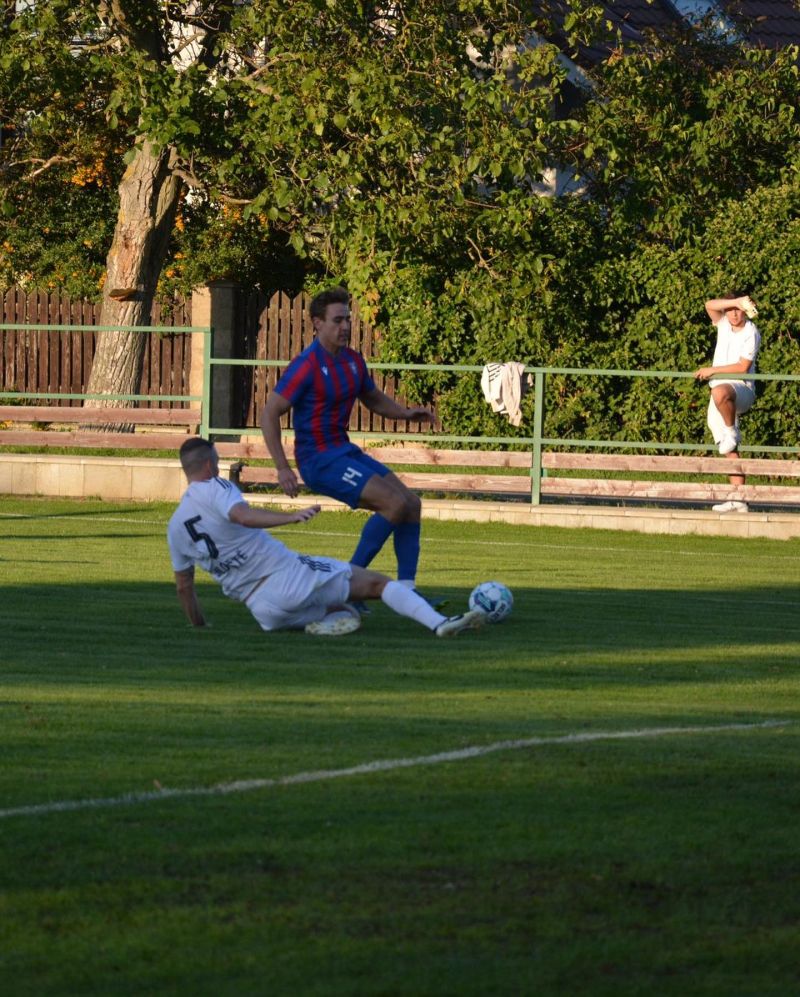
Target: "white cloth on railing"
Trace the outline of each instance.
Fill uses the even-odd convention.
[[[481,378],[481,386],[484,397],[495,412],[507,416],[512,425],[520,426],[522,415],[520,406],[526,383],[530,386],[531,380],[530,374],[523,380],[524,364],[519,362],[508,362],[504,363],[490,363],[484,366]]]

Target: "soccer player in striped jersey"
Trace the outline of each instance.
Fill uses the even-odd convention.
[[[368,566],[389,538],[393,535],[398,581],[414,589],[420,551],[421,502],[417,495],[405,486],[393,472],[350,442],[347,430],[356,399],[377,414],[390,419],[434,423],[434,413],[423,407],[407,407],[386,396],[374,383],[362,355],[349,347],[351,324],[349,292],[340,286],[320,293],[310,303],[310,314],[316,334],[313,344],[292,360],[269,397],[260,419],[265,442],[278,470],[279,482],[284,492],[292,498],[298,494],[299,482],[286,457],[281,438],[281,417],[292,409],[295,438],[295,456],[302,479],[313,492],[332,497],[352,507],[371,510],[373,515],[367,519],[350,563],[363,567]]]
[[[481,625],[486,617],[479,609],[448,618],[435,610],[421,596],[384,575],[328,557],[297,554],[265,531],[269,527],[306,522],[319,512],[319,505],[288,514],[250,507],[235,484],[220,477],[217,450],[209,441],[198,437],[187,440],[180,448],[180,460],[189,485],[168,524],[167,535],[178,598],[189,622],[196,627],[206,627],[206,619],[197,596],[194,579],[197,564],[209,573],[231,599],[244,603],[263,630],[300,629],[315,635],[342,635],[360,628],[360,616],[347,602],[351,599],[381,599],[390,609],[425,626],[439,637],[449,637]]]

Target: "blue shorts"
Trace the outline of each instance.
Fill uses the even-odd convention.
[[[365,453],[352,443],[331,451],[323,452],[309,461],[304,461],[299,469],[306,485],[316,493],[337,499],[355,509],[359,506],[361,494],[368,480],[375,475],[384,477],[390,473],[390,469]]]

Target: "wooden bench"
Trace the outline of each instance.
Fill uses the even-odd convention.
[[[0,407],[0,445],[76,447],[95,448],[177,449],[185,436],[195,435],[199,429],[201,414],[199,409],[98,407],[5,405]],[[132,433],[105,431],[102,426],[123,423],[133,425],[136,431]],[[31,428],[42,425],[50,426],[77,425],[81,428],[67,430]],[[94,425],[98,426],[97,430],[83,428]],[[3,428],[9,422],[15,424],[10,428]]]
[[[710,503],[725,501],[731,497],[733,487],[727,482],[728,475],[740,472],[746,475],[796,481],[800,478],[800,461],[793,459],[738,459],[661,455],[623,455],[595,453],[545,452],[543,456],[542,496],[619,502],[628,499],[636,501]],[[420,465],[420,471],[398,470],[396,475],[413,490],[486,497],[519,498],[531,495],[530,474],[499,474],[494,471],[531,468],[531,452],[503,451],[456,451],[414,444],[368,448],[367,453],[390,466]],[[736,489],[736,497],[755,504],[800,505],[800,485],[796,484],[748,484]],[[253,485],[277,485],[277,472],[274,467],[252,466],[240,458],[231,464],[230,475],[244,490]],[[261,442],[217,443],[221,456],[253,459],[269,457]],[[654,475],[654,479],[556,476],[550,471],[591,472],[606,474],[630,473]],[[691,476],[719,475],[719,483],[686,480]],[[454,473],[447,468],[479,468],[479,472]],[[658,479],[658,475],[681,476],[684,480]],[[284,445],[288,456],[294,455],[288,440]]]

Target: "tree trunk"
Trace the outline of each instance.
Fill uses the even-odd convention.
[[[174,155],[169,149],[157,150],[145,139],[123,176],[119,189],[120,203],[113,241],[107,260],[107,270],[100,321],[101,326],[139,326],[151,324],[151,314],[157,285],[166,255],[182,184],[172,171]],[[116,395],[139,393],[147,333],[112,332],[99,332],[87,393]],[[111,400],[87,402],[93,407],[133,407],[133,401]],[[133,425],[109,424],[100,428],[109,431],[133,431]]]

